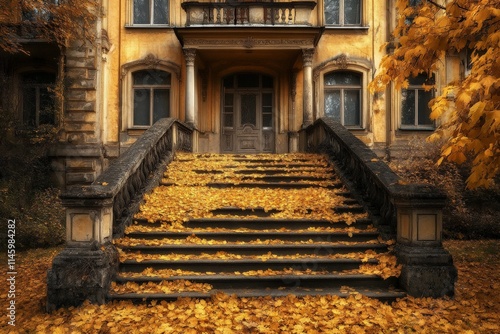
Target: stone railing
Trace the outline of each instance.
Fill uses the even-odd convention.
[[[209,2],[187,1],[182,3],[182,7],[186,13],[186,26],[207,25],[310,25],[311,13],[316,5],[315,1],[268,2],[262,1],[234,2]]]
[[[341,171],[349,184],[356,188],[356,191],[379,216],[376,220],[377,227],[384,232],[395,235],[397,240],[396,253],[398,260],[403,266],[399,284],[412,296],[430,296],[434,297],[453,294],[457,274],[450,255],[442,246],[442,210],[447,197],[436,187],[426,184],[407,184],[386,165],[375,153],[343,126],[331,119],[320,119],[303,131],[303,142],[306,150],[327,153]]]
[[[64,305],[77,305],[86,299],[100,303],[104,302],[107,290],[118,264],[116,250],[111,242],[114,237],[120,237],[133,218],[138,209],[144,193],[156,185],[161,177],[162,165],[166,165],[172,158],[176,150],[191,151],[193,130],[179,121],[172,119],[161,119],[146,131],[127,151],[96,179],[93,185],[74,187],[60,196],[66,209],[66,248],[54,259],[52,268],[48,273],[48,299],[47,308],[51,310]]]

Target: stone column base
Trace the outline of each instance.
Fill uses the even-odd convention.
[[[82,301],[89,300],[90,302],[100,304],[105,303],[107,294],[112,280],[118,268],[119,261],[117,251],[113,244],[101,245],[96,242],[88,247],[67,247],[53,259],[52,268],[48,270],[47,277],[47,311],[50,312],[60,307],[75,306],[81,305]]]
[[[453,264],[452,256],[443,247],[423,247],[404,245],[399,244],[396,248],[396,252],[399,263],[403,265],[402,271],[399,279],[400,287],[404,289],[409,295],[416,297],[431,297],[454,296],[454,285],[457,279],[457,270]]]

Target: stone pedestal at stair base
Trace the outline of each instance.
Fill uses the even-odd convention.
[[[454,285],[457,279],[457,271],[453,263],[451,255],[442,247],[414,247],[400,244],[396,247],[396,251],[399,263],[403,266],[399,279],[400,287],[404,289],[409,295],[416,297],[431,297],[454,296]]]
[[[87,244],[85,247],[68,247],[56,256],[53,261],[52,268],[48,271],[47,278],[47,311],[52,311],[60,307],[74,306],[81,305],[83,301],[88,300],[93,303],[101,304],[105,302],[107,293],[109,289],[111,282],[118,268],[118,254],[115,248],[112,244],[101,245],[96,242]]]

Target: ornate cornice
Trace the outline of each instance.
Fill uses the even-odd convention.
[[[184,43],[185,47],[204,47],[208,46],[219,47],[237,46],[247,48],[253,48],[273,46],[282,46],[305,47],[313,45],[313,39],[263,39],[257,38],[250,36],[238,39],[186,39]]]

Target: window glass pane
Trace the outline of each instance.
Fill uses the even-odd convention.
[[[324,79],[325,83],[324,84],[328,86],[331,85],[361,85],[361,75],[353,72],[337,71],[339,72],[334,72],[326,74]]]
[[[234,99],[233,94],[229,93],[226,93],[224,97],[224,105],[227,106],[233,106],[234,104]]]
[[[36,89],[35,87],[23,87],[23,122],[27,125],[32,126],[36,126]]]
[[[223,79],[223,84],[224,88],[234,88],[234,76],[228,76]]]
[[[47,124],[55,124],[55,115],[54,111],[55,109],[55,105],[54,94],[46,87],[40,87],[39,92],[39,121],[38,125]]]
[[[241,97],[241,124],[242,126],[246,124],[248,124],[256,126],[257,115],[256,111],[256,95],[254,94],[242,94]]]
[[[153,123],[159,120],[159,119],[169,117],[169,101],[170,93],[168,89],[154,89],[153,94]]]
[[[264,114],[262,115],[263,127],[266,127],[271,128],[272,126],[272,114]]]
[[[272,105],[272,94],[268,93],[264,93],[263,95],[262,93],[262,105],[267,107],[271,107]]]
[[[402,90],[402,95],[401,118],[402,116],[401,123],[403,125],[415,125],[415,90]]]
[[[259,86],[259,74],[246,73],[244,74],[238,74],[237,77],[237,83],[238,87],[243,88],[258,88]]]
[[[426,75],[425,74],[421,74],[416,77],[413,77],[409,78],[409,84],[412,85],[416,85],[420,86],[424,84],[430,84],[428,85],[434,84],[434,78],[432,75],[430,78]]]
[[[134,0],[133,17],[134,24],[150,24],[150,5],[149,0]]]
[[[344,24],[349,25],[359,25],[360,23],[360,0],[344,0]]]
[[[431,110],[429,107],[429,103],[432,98],[432,92],[430,91],[427,92],[423,90],[418,90],[418,125],[433,125],[433,122],[430,118],[430,114]]]
[[[262,87],[265,88],[272,88],[273,86],[273,79],[272,77],[263,75],[262,78]]]
[[[340,122],[340,118],[341,102],[340,90],[327,90],[329,91],[325,91],[325,116],[333,118],[335,120]]]
[[[154,24],[168,24],[168,0],[154,0]]]
[[[325,23],[328,24],[339,24],[340,0],[325,0],[324,7],[325,5],[324,15],[325,13]]]
[[[360,121],[360,90],[344,90],[344,126],[359,126],[361,122]]]
[[[158,70],[142,70],[133,73],[133,84],[136,85],[169,85],[171,81],[171,77],[170,73]]]
[[[223,123],[225,127],[233,127],[233,114],[231,113],[226,113],[223,115],[224,117]]]
[[[134,125],[145,126],[150,126],[150,89],[134,89]]]
[[[32,83],[39,84],[55,84],[55,74],[51,73],[37,72],[33,73],[28,73],[23,75],[23,84],[28,84]]]

